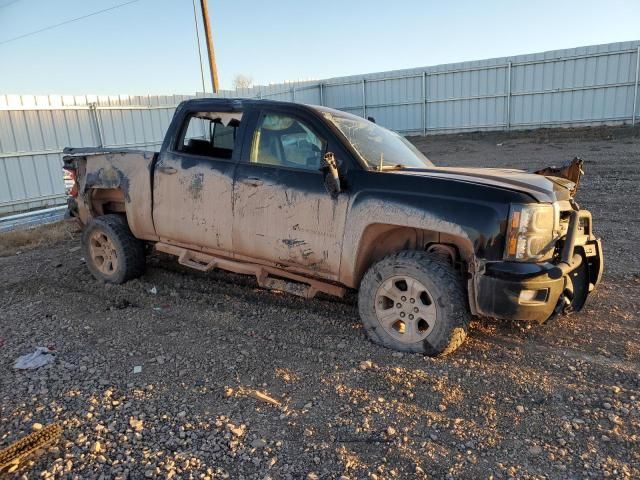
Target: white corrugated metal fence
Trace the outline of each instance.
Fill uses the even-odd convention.
[[[28,96],[0,95],[0,214],[65,203],[61,150],[66,146],[81,147],[100,146],[155,149],[159,147],[177,104],[190,97],[177,95],[167,96]]]

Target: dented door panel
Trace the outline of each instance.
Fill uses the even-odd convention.
[[[274,262],[282,267],[299,266],[327,279],[336,280],[339,269],[348,195],[343,194],[333,198],[325,191],[322,173],[261,165],[240,163],[237,168],[234,196],[234,213],[233,236],[234,251],[238,254]]]
[[[166,152],[161,154],[154,172],[153,203],[153,217],[157,233],[160,238],[172,242],[176,242],[223,251],[232,252],[232,200],[235,163],[229,160],[220,160],[212,158],[181,153]]]

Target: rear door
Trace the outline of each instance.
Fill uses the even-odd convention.
[[[232,232],[232,202],[234,174],[239,152],[242,112],[196,111],[187,114],[173,145],[169,145],[160,155],[154,171],[154,200],[153,219],[157,233],[162,241],[196,247],[205,247],[222,253],[233,251]]]
[[[260,259],[278,266],[316,274],[329,279],[337,279],[339,268],[348,196],[343,193],[334,198],[326,191],[320,165],[323,155],[333,147],[332,136],[320,122],[308,113],[273,107],[256,112],[248,127],[241,161],[237,166],[234,196],[233,244],[237,257]]]

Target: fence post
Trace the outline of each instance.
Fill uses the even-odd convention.
[[[510,130],[511,122],[511,76],[512,62],[509,61],[507,71],[507,94],[506,117],[506,131]]]
[[[363,77],[362,82],[362,102],[363,118],[367,119],[366,102],[366,93],[365,80]]]
[[[323,83],[321,82],[319,82],[319,89],[320,105],[323,106],[324,106],[323,89]]]
[[[422,114],[423,112],[422,124],[423,136],[426,136],[427,128],[427,93],[426,89],[427,77],[427,73],[428,72],[424,71],[422,77],[422,99],[423,103]]]
[[[100,121],[98,116],[97,105],[96,103],[91,103],[87,106],[89,107],[90,117],[92,122],[94,126],[94,131],[96,132],[98,143],[97,147],[101,148],[104,146],[103,142],[102,129],[101,131]]]
[[[639,80],[640,68],[640,45],[637,49],[635,78],[634,91],[633,101],[632,116],[632,126],[636,125],[635,124],[638,93]]]

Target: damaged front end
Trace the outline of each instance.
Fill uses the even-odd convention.
[[[570,190],[570,194],[572,198],[575,197],[581,179],[584,174],[583,165],[583,160],[576,156],[572,161],[565,165],[560,167],[550,166],[533,172],[533,173],[544,176]],[[561,181],[561,179],[566,180],[571,183]]]
[[[603,272],[603,254],[601,240],[594,235],[592,217],[590,212],[586,210],[572,210],[563,214],[562,221],[566,223],[566,232],[557,243],[554,258],[554,267],[548,272],[549,278],[564,280],[564,289],[555,310],[558,313],[568,313],[581,310],[585,303],[589,294],[600,283]]]
[[[480,314],[492,317],[516,320],[543,322],[558,313],[568,313],[581,310],[585,304],[588,296],[601,281],[603,270],[603,253],[600,239],[593,232],[593,221],[589,211],[581,209],[573,199],[583,173],[583,161],[576,157],[572,162],[562,167],[549,167],[535,172],[572,193],[564,199],[549,203],[512,204],[505,232],[505,249],[502,261],[486,262],[473,280],[476,297],[475,306]]]
[[[600,239],[594,235],[592,227],[593,223],[591,213],[586,210],[581,210],[574,199],[582,177],[584,175],[583,160],[576,156],[571,162],[560,167],[550,166],[534,172],[562,185],[570,191],[570,202],[560,202],[553,206],[558,208],[556,225],[558,242],[557,240],[553,257],[555,266],[549,271],[549,278],[554,279],[564,279],[565,287],[555,310],[556,313],[568,313],[581,310],[584,305],[589,294],[600,282],[603,271],[603,253]]]

